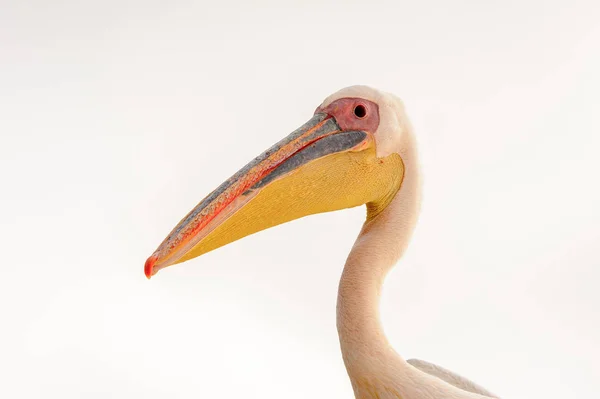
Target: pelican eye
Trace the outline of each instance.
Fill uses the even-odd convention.
[[[359,118],[361,118],[361,119],[365,117],[367,113],[366,107],[364,105],[358,104],[360,105],[356,105],[354,109],[354,115]]]

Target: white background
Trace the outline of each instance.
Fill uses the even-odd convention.
[[[599,396],[600,318],[600,185],[600,4],[595,1],[492,1],[310,2],[78,1],[0,1],[0,255],[0,396],[7,398],[349,398],[353,395],[339,352],[335,320],[336,289],[343,263],[364,218],[363,208],[306,218],[255,235],[161,273],[147,282],[142,265],[174,225],[204,196],[253,157],[307,120],[326,95],[351,84],[368,84],[401,96],[418,134],[424,177],[423,213],[409,251],[388,278],[381,303],[385,329],[396,350],[406,358],[422,358],[453,369],[505,398],[589,398]]]

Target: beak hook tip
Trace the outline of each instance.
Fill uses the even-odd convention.
[[[153,273],[154,266],[156,262],[158,257],[154,254],[148,258],[145,263],[144,268],[144,272],[147,278],[149,279],[152,277]]]

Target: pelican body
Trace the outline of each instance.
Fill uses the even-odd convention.
[[[343,359],[357,399],[481,399],[495,396],[472,382],[438,366],[419,360],[404,360],[389,344],[382,330],[379,315],[379,295],[386,275],[404,253],[417,220],[420,207],[420,181],[415,137],[402,103],[396,96],[364,86],[353,86],[341,90],[325,99],[309,121],[257,157],[212,192],[181,220],[146,262],[144,270],[148,278],[164,268],[193,258],[259,231],[309,215],[366,205],[367,217],[345,264],[338,290],[337,325]]]

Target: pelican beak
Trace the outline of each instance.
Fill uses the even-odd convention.
[[[376,156],[373,132],[355,130],[343,132],[333,116],[318,111],[308,122],[260,155],[227,180],[205,198],[182,219],[145,263],[145,274],[149,278],[163,268],[191,259],[256,232],[308,215],[348,208],[371,203],[393,196],[400,187],[403,171],[402,159],[396,154],[381,159]]]

